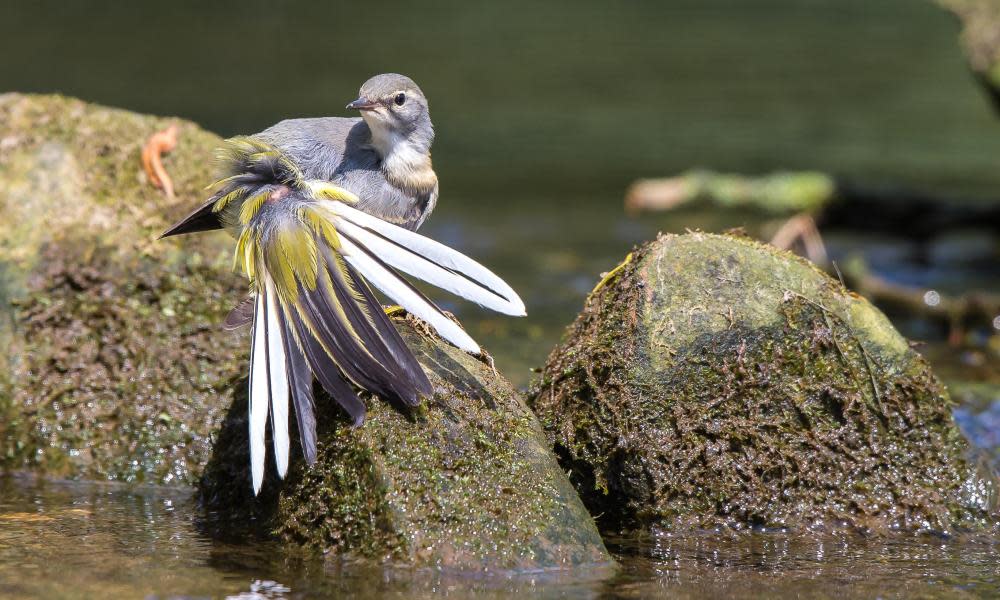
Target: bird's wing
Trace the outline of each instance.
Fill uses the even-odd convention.
[[[209,187],[215,191],[207,201],[161,234],[161,238],[190,233],[214,230],[239,225],[238,221],[247,216],[231,209],[243,207],[246,200],[263,198],[261,193],[269,190],[274,186],[296,186],[305,179],[298,166],[276,147],[254,137],[239,136],[226,140],[217,157],[221,166],[222,178]]]

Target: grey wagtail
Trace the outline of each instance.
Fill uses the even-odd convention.
[[[468,353],[479,354],[481,349],[467,333],[398,273],[404,272],[495,311],[514,316],[525,316],[524,303],[503,280],[467,256],[414,232],[435,206],[439,185],[429,157],[433,134],[426,97],[412,80],[399,74],[382,74],[367,81],[347,108],[360,110],[361,118],[318,118],[285,120],[255,135],[228,139],[222,154],[226,175],[212,186],[214,193],[204,204],[164,233],[162,237],[225,228],[238,239],[234,262],[250,279],[251,293],[225,319],[229,329],[252,323],[249,418],[252,481],[255,495],[260,490],[265,466],[265,430],[270,417],[278,475],[285,477],[289,458],[289,402],[294,407],[305,460],[312,465],[317,453],[313,377],[350,416],[355,426],[363,425],[366,409],[350,384],[413,407],[433,392],[428,378],[384,312],[368,283],[412,314],[424,320],[446,340]]]

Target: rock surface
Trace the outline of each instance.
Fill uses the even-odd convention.
[[[48,475],[159,483],[193,483],[210,454],[212,433],[222,420],[228,401],[218,393],[243,372],[246,340],[216,327],[246,285],[230,269],[231,243],[223,233],[157,242],[163,229],[198,203],[212,177],[214,151],[221,139],[191,123],[92,105],[63,96],[0,95],[0,295],[0,344],[8,350],[0,361],[0,470],[30,470]],[[171,201],[148,183],[140,164],[140,150],[147,137],[171,123],[180,125],[180,145],[163,160],[176,185],[177,197]]]
[[[968,445],[953,422],[950,399],[927,365],[879,311],[804,260],[747,239],[703,234],[663,236],[637,250],[611,279],[592,294],[561,347],[555,348],[529,399],[588,508],[606,528],[734,527],[820,527],[845,525],[874,532],[897,529],[950,531],[994,527],[997,521],[997,480],[967,460]]]
[[[435,395],[414,414],[371,397],[366,401],[370,412],[365,426],[354,430],[326,396],[319,395],[319,456],[316,465],[307,469],[297,448],[293,449],[293,463],[285,481],[278,480],[269,454],[268,473],[260,498],[253,498],[250,486],[245,388],[238,393],[200,487],[203,502],[221,519],[245,522],[254,516],[265,532],[343,558],[363,557],[408,564],[460,569],[534,569],[611,563],[597,529],[551,452],[536,419],[510,384],[483,362],[421,331],[420,324],[406,317],[395,322],[431,379]]]

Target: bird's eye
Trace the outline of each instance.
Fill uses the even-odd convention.
[[[396,94],[394,98],[394,102],[397,106],[401,106],[405,103],[406,99],[406,97],[405,93],[399,92],[401,93]]]

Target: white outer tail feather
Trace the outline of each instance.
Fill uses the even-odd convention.
[[[263,280],[264,290],[257,295],[252,329],[252,336],[249,403],[249,430],[252,480],[255,495],[259,493],[264,477],[266,453],[265,440],[267,422],[270,415],[274,440],[274,450],[279,476],[283,478],[288,470],[290,440],[288,430],[288,416],[290,391],[282,330],[278,317],[279,306],[273,282],[265,275]]]
[[[319,203],[335,216],[334,221],[338,229],[346,224],[345,231],[352,235],[357,235],[360,229],[364,245],[373,249],[391,248],[391,253],[384,254],[378,253],[379,258],[392,266],[444,289],[503,314],[522,317],[526,314],[524,304],[515,291],[499,277],[474,260],[440,243],[362,212],[341,202],[325,200]],[[365,229],[371,230],[405,248],[408,252],[379,238]],[[451,273],[437,266],[439,264],[462,275]]]
[[[252,335],[249,406],[249,429],[251,464],[251,469],[254,493],[259,493],[263,480],[265,456],[265,432],[269,409],[269,386],[266,359],[265,320],[264,295],[258,293],[254,315]]]
[[[345,260],[355,268],[363,277],[409,312],[430,324],[444,338],[464,351],[478,355],[481,351],[478,345],[461,327],[444,315],[435,307],[427,302],[394,274],[368,256],[346,237],[342,237],[341,241]]]
[[[454,272],[443,268],[419,255],[398,246],[348,221],[341,219],[335,224],[338,230],[369,250],[387,264],[399,270],[414,276],[435,286],[477,303],[486,308],[505,314],[518,314],[518,310],[523,311],[523,306],[519,307],[508,300]]]
[[[288,417],[290,392],[283,334],[278,315],[279,306],[273,282],[269,278],[265,285],[267,293],[267,307],[268,361],[270,370],[271,420],[274,439],[273,443],[279,477],[284,478],[288,469],[290,441]]]

